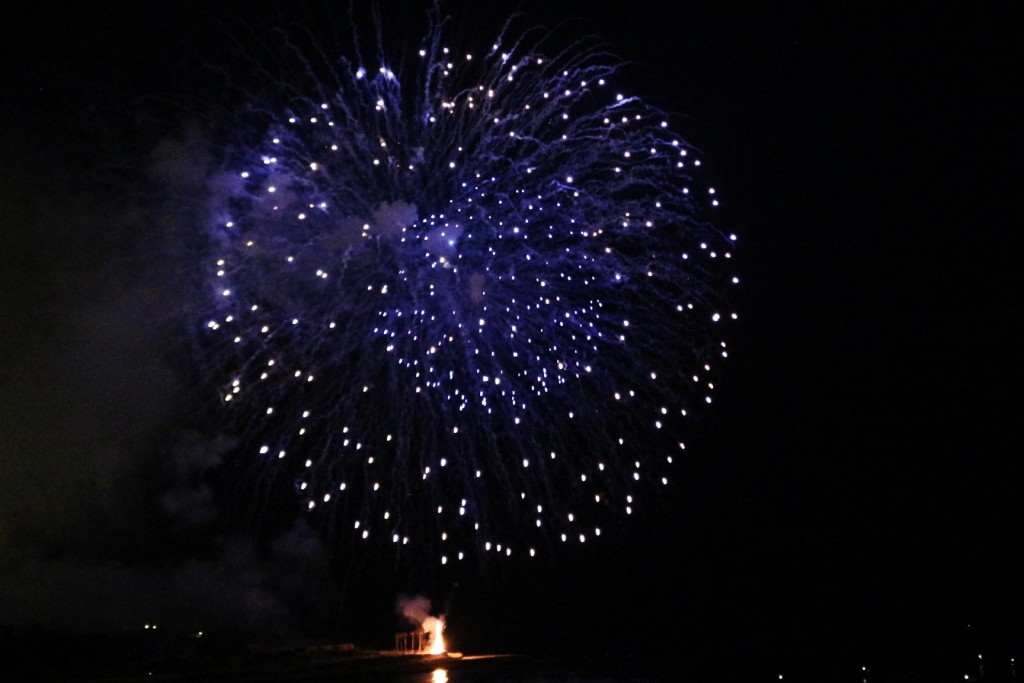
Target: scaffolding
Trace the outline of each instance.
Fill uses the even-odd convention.
[[[433,634],[419,630],[395,633],[395,651],[401,654],[419,654],[428,651],[430,646]]]

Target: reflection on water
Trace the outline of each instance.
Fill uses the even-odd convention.
[[[490,656],[469,658],[470,664],[464,660],[460,662],[432,662],[435,668],[426,670],[399,672],[345,672],[327,677],[302,678],[309,683],[642,683],[667,683],[679,680],[678,675],[651,676],[635,672],[603,672],[592,668],[586,669],[564,664],[548,665],[523,659],[513,660]]]

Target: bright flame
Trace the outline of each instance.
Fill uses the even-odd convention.
[[[432,624],[429,618],[424,625],[431,634],[431,641],[429,654],[434,655],[444,654],[446,650],[443,634],[444,624],[443,618],[432,618]]]
[[[439,668],[432,672],[431,683],[448,683],[448,679],[447,670]]]

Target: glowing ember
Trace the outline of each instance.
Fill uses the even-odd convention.
[[[423,596],[416,596],[400,596],[396,604],[396,611],[406,619],[411,625],[418,626],[418,630],[407,634],[396,634],[396,650],[403,652],[418,652],[422,654],[438,655],[447,653],[443,635],[445,624],[444,616],[431,616],[431,601]]]
[[[429,654],[434,655],[444,654],[446,650],[443,634],[444,624],[444,619],[436,617],[428,617],[423,623],[423,628],[430,634],[429,639]]]

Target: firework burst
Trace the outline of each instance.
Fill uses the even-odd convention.
[[[716,365],[727,353],[721,327],[735,315],[720,309],[731,276],[732,237],[721,235],[706,219],[716,202],[713,188],[700,181],[700,159],[671,129],[663,113],[613,88],[619,63],[580,44],[546,58],[539,38],[511,39],[508,27],[481,54],[447,48],[437,20],[413,60],[394,72],[386,61],[338,60],[324,77],[281,85],[260,142],[232,155],[230,180],[213,229],[215,252],[208,263],[213,292],[204,345],[222,372],[220,395],[240,441],[240,456],[292,481],[305,506],[347,544],[391,544],[401,552],[426,552],[445,564],[483,553],[532,555],[555,544],[587,542],[618,516],[631,514],[643,494],[669,484],[687,412],[711,401]]]

